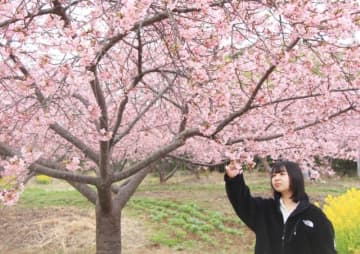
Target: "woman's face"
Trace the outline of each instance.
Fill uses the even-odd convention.
[[[282,194],[290,194],[291,196],[290,183],[290,179],[286,169],[285,169],[278,172],[274,172],[271,176],[271,182],[274,189],[276,191]]]

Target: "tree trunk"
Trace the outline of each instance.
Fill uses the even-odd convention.
[[[113,208],[109,211],[105,211],[101,208],[99,204],[97,204],[96,209],[96,254],[121,254],[121,209],[117,209]]]

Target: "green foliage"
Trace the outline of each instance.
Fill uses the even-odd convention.
[[[357,165],[356,161],[342,159],[338,159],[332,159],[331,166],[334,170],[336,172],[340,175],[356,176],[357,172]]]
[[[357,162],[353,160],[352,160],[337,158],[326,157],[314,156],[314,161],[318,168],[319,167],[325,167],[325,168],[330,166],[339,176],[348,176],[352,177],[357,175]]]
[[[166,232],[161,231],[157,231],[151,238],[151,241],[155,242],[159,244],[164,245],[171,247],[173,247],[181,243],[181,239],[177,239],[168,235]]]
[[[243,233],[240,227],[242,224],[235,216],[229,219],[221,213],[219,212],[204,209],[197,205],[192,203],[184,203],[167,200],[160,200],[148,198],[133,198],[129,204],[131,208],[144,211],[152,221],[161,224],[161,229],[152,237],[152,241],[158,244],[164,244],[170,247],[181,247],[192,245],[190,241],[193,239],[212,245],[218,244],[219,234],[223,236],[227,234],[236,235],[242,235]]]

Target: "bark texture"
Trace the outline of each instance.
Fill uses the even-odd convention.
[[[96,210],[96,254],[121,254],[121,210],[113,208],[108,211],[104,211],[98,204]]]

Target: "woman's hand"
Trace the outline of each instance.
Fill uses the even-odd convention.
[[[243,171],[242,170],[241,165],[234,160],[233,160],[225,167],[225,171],[227,175],[229,178],[233,178],[240,174],[242,174]]]

